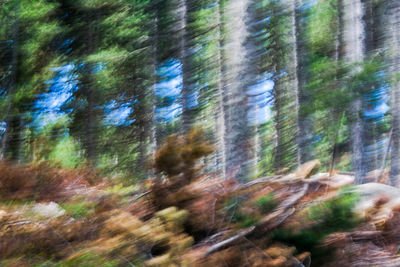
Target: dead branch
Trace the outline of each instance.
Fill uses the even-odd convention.
[[[256,228],[254,226],[244,230],[240,233],[227,239],[212,246],[205,252],[205,256],[209,255],[222,249],[236,242],[250,233]]]
[[[330,245],[337,244],[350,241],[359,241],[374,240],[378,238],[382,237],[382,233],[379,231],[354,231],[356,232],[335,233],[332,234],[327,237],[324,242],[324,245],[328,246]]]
[[[263,183],[267,183],[275,180],[282,177],[282,175],[277,175],[273,176],[263,177],[249,182],[245,184],[242,184],[238,185],[236,189],[245,189],[258,184]]]
[[[218,243],[210,247],[205,253],[206,256],[218,251],[236,242],[242,238],[248,237],[255,233],[264,233],[279,226],[289,217],[294,213],[296,209],[292,206],[296,204],[307,192],[309,186],[306,183],[301,190],[297,193],[288,199],[282,202],[273,213],[270,214],[263,218],[260,223],[255,226],[248,228],[244,230],[240,233],[236,235]]]

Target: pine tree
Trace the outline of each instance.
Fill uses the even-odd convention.
[[[0,33],[2,42],[1,53],[1,70],[2,90],[7,93],[3,96],[4,102],[3,117],[5,124],[5,129],[2,139],[2,158],[10,158],[15,161],[20,161],[24,159],[25,141],[25,126],[31,118],[30,114],[32,105],[36,95],[46,90],[46,81],[52,77],[53,73],[50,71],[51,65],[56,60],[57,56],[54,40],[55,36],[59,33],[59,27],[55,15],[56,6],[52,3],[45,1],[6,1],[0,7],[0,19],[6,22],[1,25]]]

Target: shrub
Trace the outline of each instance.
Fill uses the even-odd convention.
[[[264,196],[263,196],[258,199],[257,200],[256,205],[257,203],[257,207],[261,213],[267,213],[273,210],[277,205],[276,201],[272,192],[271,192]]]
[[[33,164],[25,165],[21,164],[17,165],[13,165],[8,162],[0,162],[0,189],[2,200],[19,199],[48,199],[53,194],[59,191],[62,180],[56,170],[52,169],[44,163],[38,164]]]
[[[76,219],[83,218],[85,217],[94,211],[94,205],[93,203],[83,202],[81,203],[77,203],[65,204],[61,205],[62,208],[66,210],[67,214]]]
[[[175,134],[168,136],[165,143],[157,152],[155,158],[155,167],[157,172],[166,174],[170,180],[175,180],[175,182],[190,183],[197,175],[198,168],[195,167],[198,160],[212,153],[213,147],[206,142],[204,132],[198,128],[194,128],[190,133],[184,136]]]
[[[295,245],[300,252],[309,251],[313,254],[314,262],[318,262],[319,259],[329,256],[329,251],[319,246],[322,240],[329,234],[339,231],[345,231],[351,229],[360,223],[360,219],[354,214],[353,209],[358,199],[357,195],[353,193],[344,193],[325,202],[309,208],[308,212],[306,213],[311,221],[311,226],[306,227],[295,233],[289,229],[278,229],[273,235],[273,239],[283,242]],[[314,266],[319,266],[318,264]]]

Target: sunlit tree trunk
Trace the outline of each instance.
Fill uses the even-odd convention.
[[[157,120],[156,115],[157,109],[157,105],[156,88],[158,81],[158,73],[159,63],[158,56],[159,34],[158,26],[159,22],[159,19],[157,7],[155,7],[156,11],[155,12],[154,20],[153,39],[152,47],[153,75],[152,100],[151,102],[152,108],[151,122],[152,120],[151,129],[150,139],[151,145],[151,150],[152,160],[154,160],[155,154],[158,148]]]
[[[225,113],[226,118],[230,121],[225,123],[226,163],[225,169],[227,177],[233,177],[242,181],[248,177],[249,169],[249,161],[251,144],[248,132],[248,122],[247,115],[248,107],[246,91],[247,84],[242,80],[245,78],[247,65],[245,42],[248,35],[246,25],[246,18],[249,2],[242,0],[231,0],[226,3],[225,9],[226,25],[227,25],[225,35],[226,37],[224,45],[225,65],[226,72],[224,74],[226,82],[225,95],[225,102],[227,106]]]
[[[224,79],[224,74],[225,72],[223,62],[224,62],[223,55],[224,50],[223,47],[224,44],[223,39],[223,7],[220,0],[219,2],[218,0],[216,8],[216,21],[218,24],[217,30],[217,34],[216,38],[218,39],[217,56],[217,96],[218,98],[217,102],[216,117],[215,115],[216,121],[215,125],[216,127],[216,166],[218,170],[221,170],[221,174],[224,179],[226,179],[226,172],[225,167],[226,163],[225,134],[226,126],[225,122],[226,120],[224,95],[227,88]]]

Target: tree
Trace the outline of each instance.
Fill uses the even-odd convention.
[[[389,70],[392,75],[391,98],[392,132],[391,158],[390,173],[390,181],[391,185],[398,187],[400,186],[400,83],[398,78],[398,74],[400,70],[400,33],[397,28],[398,28],[400,21],[398,15],[400,11],[400,3],[397,1],[388,1],[387,11],[389,16],[388,17],[388,44],[390,48],[390,66]]]
[[[52,63],[56,62],[57,54],[54,39],[59,32],[59,28],[55,15],[56,5],[46,1],[8,1],[0,4],[0,19],[6,22],[1,25],[0,33],[2,42],[1,63],[1,84],[2,90],[5,94],[1,96],[5,102],[3,106],[3,118],[5,125],[5,129],[2,139],[2,158],[10,158],[14,161],[22,161],[24,152],[25,135],[24,130],[31,117],[30,115],[32,104],[37,94],[46,91],[46,80],[50,79],[53,74],[50,70]]]

